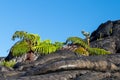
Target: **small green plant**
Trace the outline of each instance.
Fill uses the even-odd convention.
[[[16,63],[16,62],[12,60],[10,61],[2,61],[0,64],[1,65],[9,68],[13,67]]]
[[[104,39],[102,37],[102,33],[100,33],[99,36],[99,38],[97,38],[97,41]]]
[[[86,49],[89,48],[89,47],[85,41],[81,38],[77,37],[70,37],[66,40],[66,44],[76,44]]]
[[[110,32],[111,35],[113,33],[113,29],[111,28],[109,32]]]
[[[110,54],[112,53],[103,49],[97,48],[91,48],[91,47],[87,45],[88,44],[81,39],[82,38],[76,37],[70,37],[66,40],[66,44],[69,44],[67,43],[72,44],[77,44],[78,48],[73,52],[84,55],[103,55]]]
[[[88,50],[91,56],[92,55],[103,55],[110,54],[112,53],[103,49],[97,48],[88,48]]]
[[[89,56],[89,52],[85,49],[82,47],[78,47],[80,48],[77,48],[74,52],[78,54],[84,55],[85,56]]]

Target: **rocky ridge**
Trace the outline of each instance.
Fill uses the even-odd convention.
[[[96,47],[105,49],[113,53],[120,53],[120,20],[116,20],[118,21],[107,21],[106,23],[102,23],[98,28],[97,30],[96,30],[92,33],[90,38],[91,42],[91,47]]]
[[[55,53],[44,56],[37,56],[36,60],[34,61],[18,61],[18,63],[12,68],[14,69],[10,69],[3,66],[0,66],[0,80],[120,80],[120,42],[120,20],[116,20],[118,21],[108,21],[100,25],[97,30],[94,31],[91,35],[91,44],[90,42],[91,47],[97,47],[105,49],[112,52],[114,54],[107,55],[101,56],[103,55],[97,56],[83,56],[79,55],[79,56],[72,52],[68,50],[62,50],[55,52]],[[20,58],[19,56],[19,58],[13,59],[17,60]],[[6,58],[10,58],[10,56],[9,56]],[[3,60],[3,59],[4,58],[0,59]]]

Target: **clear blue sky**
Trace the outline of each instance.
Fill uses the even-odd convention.
[[[40,35],[42,40],[49,39],[50,39],[54,42],[55,41],[65,41],[68,37],[73,36],[83,37],[81,33],[81,30],[84,30],[90,32],[94,31],[100,24],[107,21],[108,20],[116,20],[120,19],[120,0],[0,0],[0,57],[3,56],[7,56],[8,54],[8,52],[11,47],[15,42],[11,40],[11,38],[14,32],[18,30],[21,30],[26,31],[32,33],[36,33]]]

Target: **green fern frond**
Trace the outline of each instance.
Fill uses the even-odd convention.
[[[1,65],[9,68],[13,67],[16,63],[15,61],[11,60],[9,61],[2,61],[0,64]]]
[[[85,49],[82,47],[78,47],[80,48],[77,48],[74,52],[78,54],[84,55],[85,56],[89,56],[89,52]]]
[[[33,45],[38,44],[39,44],[40,40],[40,36],[38,34],[34,34],[28,33],[24,31],[17,31],[13,34],[12,39],[12,40],[16,40],[14,39],[19,38],[22,42],[24,40],[29,42],[31,44],[35,44]]]
[[[90,48],[85,41],[83,41],[84,40],[78,37],[70,37],[66,40],[66,45],[68,43],[69,44],[70,43],[70,44],[76,44],[79,45],[80,47],[79,47],[75,50],[75,53],[84,54],[86,53],[86,54],[89,53],[89,55],[106,55],[106,54],[111,54],[110,52],[103,49],[100,49],[100,48]],[[82,47],[82,48],[81,48]]]
[[[12,37],[12,40],[16,40],[14,39],[19,38],[20,40],[14,44],[10,51],[11,51],[12,55],[15,56],[19,56],[24,54],[30,51],[37,52],[43,54],[48,54],[54,52],[62,47],[62,44],[60,42],[52,43],[51,40],[48,40],[40,41],[40,36],[37,34],[33,34],[23,31],[16,31]]]
[[[19,42],[17,42],[11,49],[12,55],[15,56],[19,56],[24,54],[28,52],[29,50],[30,52],[30,48],[27,42],[23,41]]]
[[[48,44],[51,44],[52,43],[51,40],[45,40],[40,43]]]
[[[62,48],[64,44],[65,43],[59,42],[55,42],[54,45],[57,49],[57,50]]]
[[[82,47],[88,49],[86,48],[90,48],[89,47],[85,41],[82,41],[84,40],[78,37],[69,37],[66,41],[66,43],[78,44],[79,45]]]
[[[91,55],[103,55],[110,54],[112,53],[103,49],[97,48],[89,48],[88,50]]]
[[[24,31],[17,31],[13,34],[12,39],[13,40],[15,40],[17,38],[23,39],[26,34],[28,33]]]
[[[35,46],[31,49],[33,49],[33,51],[35,51],[43,55],[49,54],[56,51],[57,49],[54,45],[50,44],[46,45],[47,44],[40,44],[42,45]]]

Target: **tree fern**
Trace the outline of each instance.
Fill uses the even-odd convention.
[[[54,45],[57,49],[57,50],[62,48],[64,44],[65,43],[59,42],[55,42]]]
[[[28,33],[24,31],[17,31],[13,34],[12,39],[13,40],[15,40],[17,38],[23,39],[26,34]]]
[[[11,51],[13,56],[18,56],[22,55],[31,51],[32,52],[37,52],[43,55],[44,53],[44,55],[47,54],[54,52],[62,47],[62,44],[59,42],[52,43],[51,40],[48,40],[40,41],[40,39],[39,35],[35,34],[27,33],[29,32],[20,31],[16,31],[12,37],[12,40],[16,40],[14,39],[19,38],[20,40],[14,44],[10,51]]]
[[[66,41],[66,43],[75,44],[77,44],[83,47],[83,48],[87,48],[85,49],[89,48],[89,47],[85,41],[82,41],[84,40],[78,37],[69,37]]]
[[[38,44],[39,44],[40,40],[40,36],[38,34],[34,34],[28,33],[24,31],[17,31],[13,34],[12,39],[12,40],[16,40],[14,39],[18,38],[22,41],[24,41],[28,42],[28,43],[33,45]]]
[[[14,45],[13,46],[10,51],[11,51],[13,56],[18,56],[26,53],[30,51],[32,51],[32,47],[40,44],[40,39],[39,35],[35,34],[28,33],[23,31],[17,31],[13,34],[12,39],[13,40],[15,40],[17,38],[21,39]]]
[[[51,44],[52,43],[51,40],[45,40],[40,43],[48,44]]]
[[[42,54],[43,55],[49,54],[56,51],[57,50],[61,48],[62,48],[63,44],[60,42],[51,43],[51,41],[49,40],[44,40],[46,41],[42,41],[38,46],[34,46],[33,49],[33,51],[35,51]]]
[[[84,40],[78,37],[70,37],[66,40],[66,44],[77,44],[78,46],[78,48],[73,52],[81,54],[95,55],[101,55],[110,54],[112,53],[103,49],[97,48],[90,48],[87,44],[87,43],[83,41]]]

